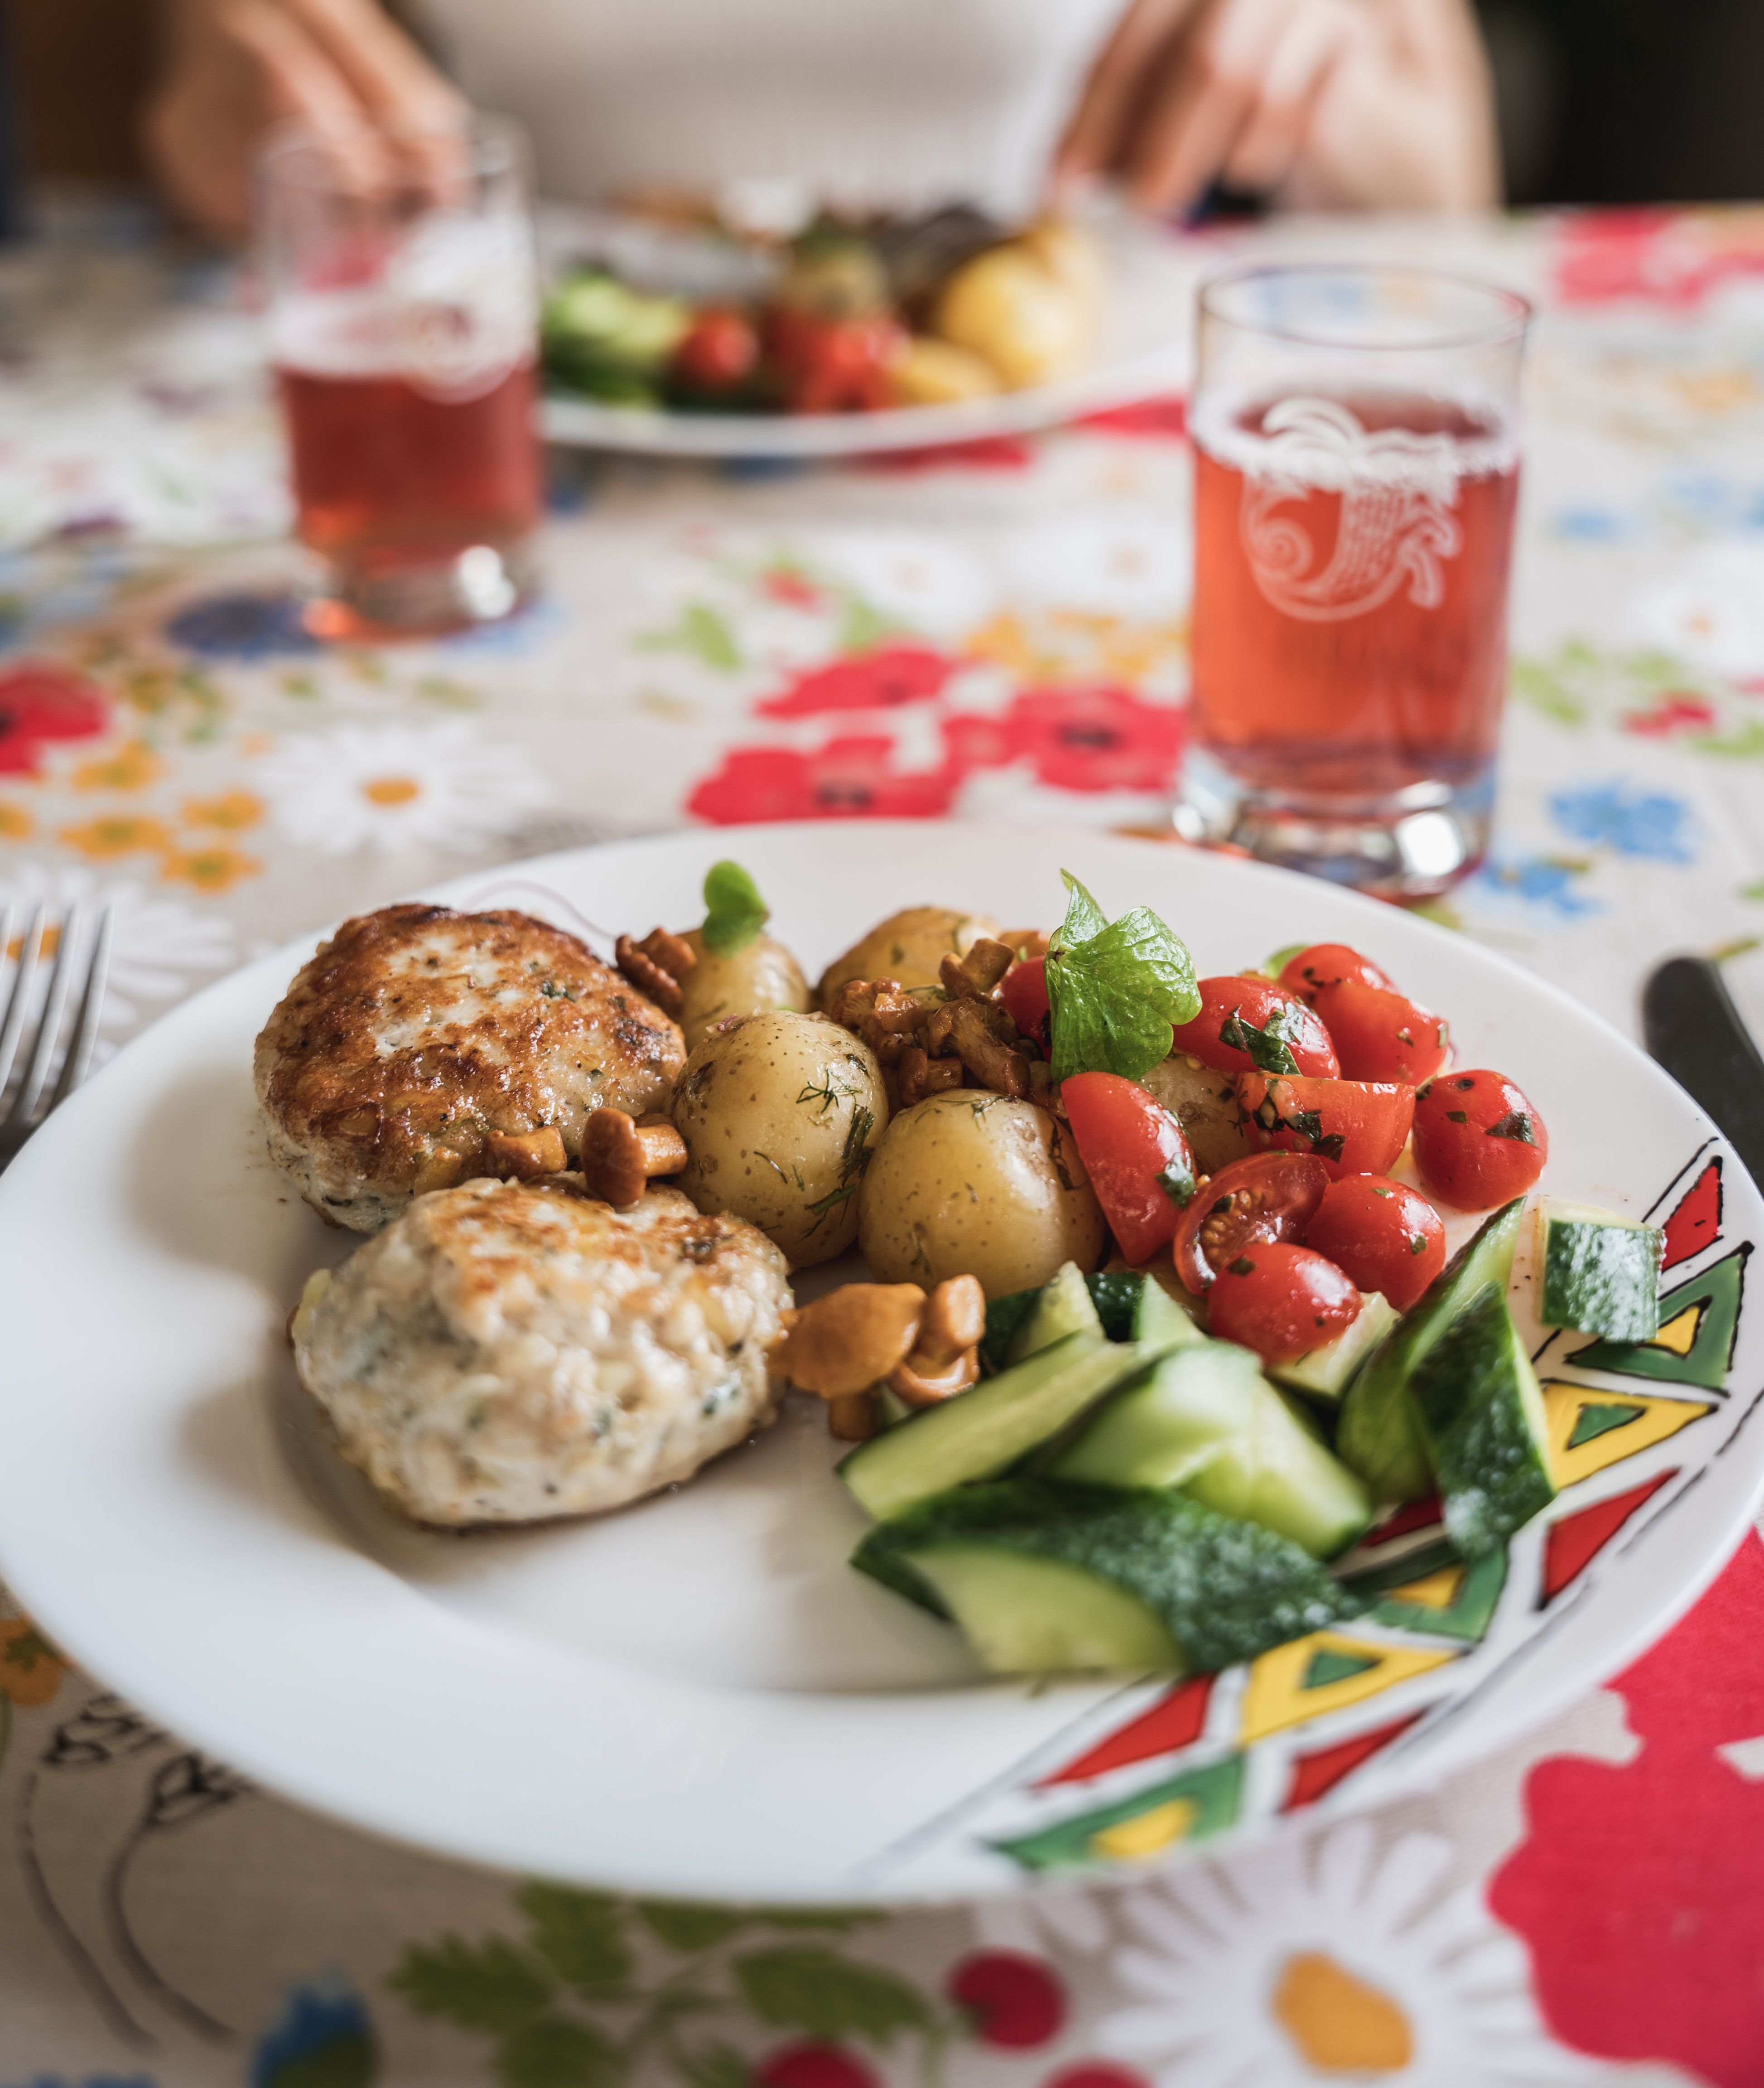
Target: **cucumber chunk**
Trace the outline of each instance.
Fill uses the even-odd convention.
[[[1186,1346],[1204,1345],[1207,1338],[1190,1311],[1150,1273],[1138,1278],[1141,1286],[1131,1321],[1131,1337],[1149,1350],[1161,1352]]]
[[[1296,1546],[1256,1525],[1219,1514],[1172,1490],[1121,1491],[1027,1479],[958,1489],[869,1533],[853,1555],[853,1565],[965,1630],[983,1662],[999,1671],[1052,1672],[1074,1667],[1144,1668],[1150,1649],[1167,1644],[1151,1666],[1210,1672],[1357,1613],[1361,1604]],[[1095,1595],[1085,1583],[1095,1582],[1119,1601]],[[1062,1568],[1061,1579],[1022,1567]]]
[[[1550,1502],[1556,1491],[1548,1465],[1546,1415],[1535,1371],[1500,1287],[1492,1282],[1480,1290],[1420,1362],[1412,1380],[1412,1397],[1442,1495],[1446,1533],[1466,1560],[1500,1550],[1510,1535]]]
[[[1079,1332],[959,1395],[918,1413],[855,1448],[836,1469],[859,1504],[884,1521],[946,1490],[995,1476],[1067,1426],[1088,1406],[1143,1366],[1146,1358],[1134,1345],[1108,1343],[1100,1334]]]
[[[1109,1581],[1062,1561],[968,1544],[936,1544],[912,1555],[913,1567],[935,1593],[946,1615],[960,1628],[984,1669],[998,1674],[1119,1670],[1183,1671],[1184,1656],[1163,1621],[1135,1595]]]
[[[1619,1340],[1651,1341],[1659,1326],[1659,1275],[1664,1246],[1661,1230],[1595,1208],[1546,1198],[1539,1210],[1540,1263],[1542,1276],[1540,1316],[1545,1326],[1578,1329]]]
[[[1373,1502],[1363,1482],[1333,1457],[1262,1376],[1254,1354],[1230,1343],[1207,1341],[1177,1349],[1112,1396],[1086,1422],[1049,1472],[1053,1478],[1130,1487],[1179,1486],[1190,1497],[1218,1512],[1252,1521],[1291,1541],[1318,1558],[1332,1557],[1352,1544],[1372,1520]]]
[[[1074,1263],[1066,1262],[1038,1294],[1010,1343],[1006,1360],[1010,1363],[1020,1362],[1076,1332],[1101,1337],[1105,1331],[1085,1278]]]
[[[1330,1341],[1288,1363],[1269,1366],[1267,1373],[1278,1383],[1317,1398],[1339,1403],[1366,1359],[1396,1323],[1399,1315],[1382,1293],[1362,1294],[1361,1309],[1354,1320]]]
[[[985,1331],[980,1344],[980,1358],[989,1373],[997,1373],[1006,1367],[1013,1341],[1040,1296],[1039,1288],[1010,1294],[988,1303]]]
[[[1091,1273],[1083,1279],[1104,1333],[1112,1340],[1132,1339],[1134,1316],[1141,1299],[1144,1281],[1138,1271],[1120,1269]]]
[[[1409,1386],[1417,1365],[1475,1294],[1492,1281],[1506,1294],[1526,1201],[1522,1196],[1495,1212],[1454,1256],[1369,1358],[1343,1399],[1336,1446],[1337,1454],[1364,1478],[1380,1501],[1400,1502],[1421,1497],[1431,1489],[1432,1476]]]

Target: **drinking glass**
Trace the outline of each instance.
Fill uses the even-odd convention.
[[[322,635],[430,631],[494,620],[515,610],[533,584],[532,540],[540,509],[540,471],[534,421],[538,284],[523,141],[512,124],[481,117],[461,132],[393,138],[365,134],[335,138],[285,130],[272,140],[260,165],[259,211],[271,350],[287,429],[299,537],[326,561],[327,588],[309,610],[309,623]]]
[[[1487,851],[1506,661],[1507,595],[1519,467],[1517,405],[1530,306],[1511,292],[1432,272],[1393,266],[1251,267],[1213,279],[1200,291],[1198,373],[1191,418],[1196,472],[1190,734],[1173,819],[1185,839],[1240,845],[1259,856],[1402,901],[1437,896],[1475,867]]]

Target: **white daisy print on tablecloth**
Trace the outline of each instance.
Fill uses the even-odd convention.
[[[58,948],[61,926],[72,907],[79,909],[81,945],[88,947],[105,909],[113,914],[112,948],[100,1029],[112,1035],[126,1034],[144,1018],[143,1003],[167,1003],[185,996],[199,982],[199,976],[229,969],[239,960],[235,928],[229,919],[157,892],[135,879],[111,877],[79,865],[50,866],[28,860],[10,865],[0,880],[0,914],[11,907],[6,991],[33,911],[40,902],[47,909],[41,956],[52,960]],[[47,964],[40,965],[35,991],[39,1000],[47,990]],[[83,948],[75,952],[75,978],[83,977]]]
[[[1112,1936],[1102,1896],[1084,1887],[1049,1887],[1031,1893],[1001,1896],[976,1903],[972,1910],[976,1936],[983,1945],[993,1949],[1033,1953],[1096,1955],[1107,1946]]]
[[[487,741],[469,721],[455,721],[431,725],[353,725],[284,740],[253,774],[253,785],[269,802],[276,827],[289,841],[336,855],[368,847],[391,853],[415,848],[472,849],[502,835],[512,817],[545,802],[549,794],[525,749]]]
[[[1113,1961],[1121,1983],[1138,1999],[1099,2025],[1099,2047],[1142,2068],[1159,2088],[1314,2088],[1321,2080],[1386,2083],[1399,2088],[1540,2088],[1592,2077],[1585,2064],[1548,2039],[1530,1993],[1523,1946],[1491,1923],[1474,1885],[1437,1898],[1453,1851],[1445,1838],[1421,1832],[1404,1836],[1375,1861],[1373,1826],[1356,1819],[1309,1843],[1289,1839],[1247,1851],[1228,1866],[1196,1863],[1120,1896],[1114,1904],[1132,1940]]]

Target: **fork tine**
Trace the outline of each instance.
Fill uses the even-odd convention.
[[[96,935],[79,1004],[75,1035],[69,1046],[46,1114],[54,1110],[84,1080],[93,1051],[106,987],[114,920],[113,909],[107,906],[100,917]]]
[[[53,1059],[70,981],[72,956],[78,937],[79,918],[78,907],[70,907],[62,920],[60,938],[41,1021],[26,1072],[2,1129],[23,1131],[32,1125],[36,1103],[41,1094]]]
[[[3,1025],[0,1026],[0,1094],[3,1093],[15,1058],[19,1037],[28,1008],[31,989],[36,970],[46,910],[45,904],[40,901],[32,913],[21,943],[19,956]],[[8,905],[6,922],[6,943],[0,950],[0,958],[3,958],[5,949],[10,948],[13,909]]]

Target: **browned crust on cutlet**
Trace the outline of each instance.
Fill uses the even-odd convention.
[[[465,914],[446,907],[406,903],[347,921],[297,974],[257,1042],[258,1091],[271,1123],[288,1139],[387,1193],[408,1194],[420,1171],[438,1154],[459,1156],[459,1178],[476,1172],[487,1132],[523,1132],[554,1123],[572,1159],[579,1153],[583,1123],[593,1108],[609,1104],[639,1115],[664,1104],[686,1055],[680,1028],[571,935],[517,911]],[[470,986],[466,965],[493,974],[493,986]],[[393,1031],[413,1033],[389,1050],[385,1041]],[[515,997],[484,1004],[489,991]]]

